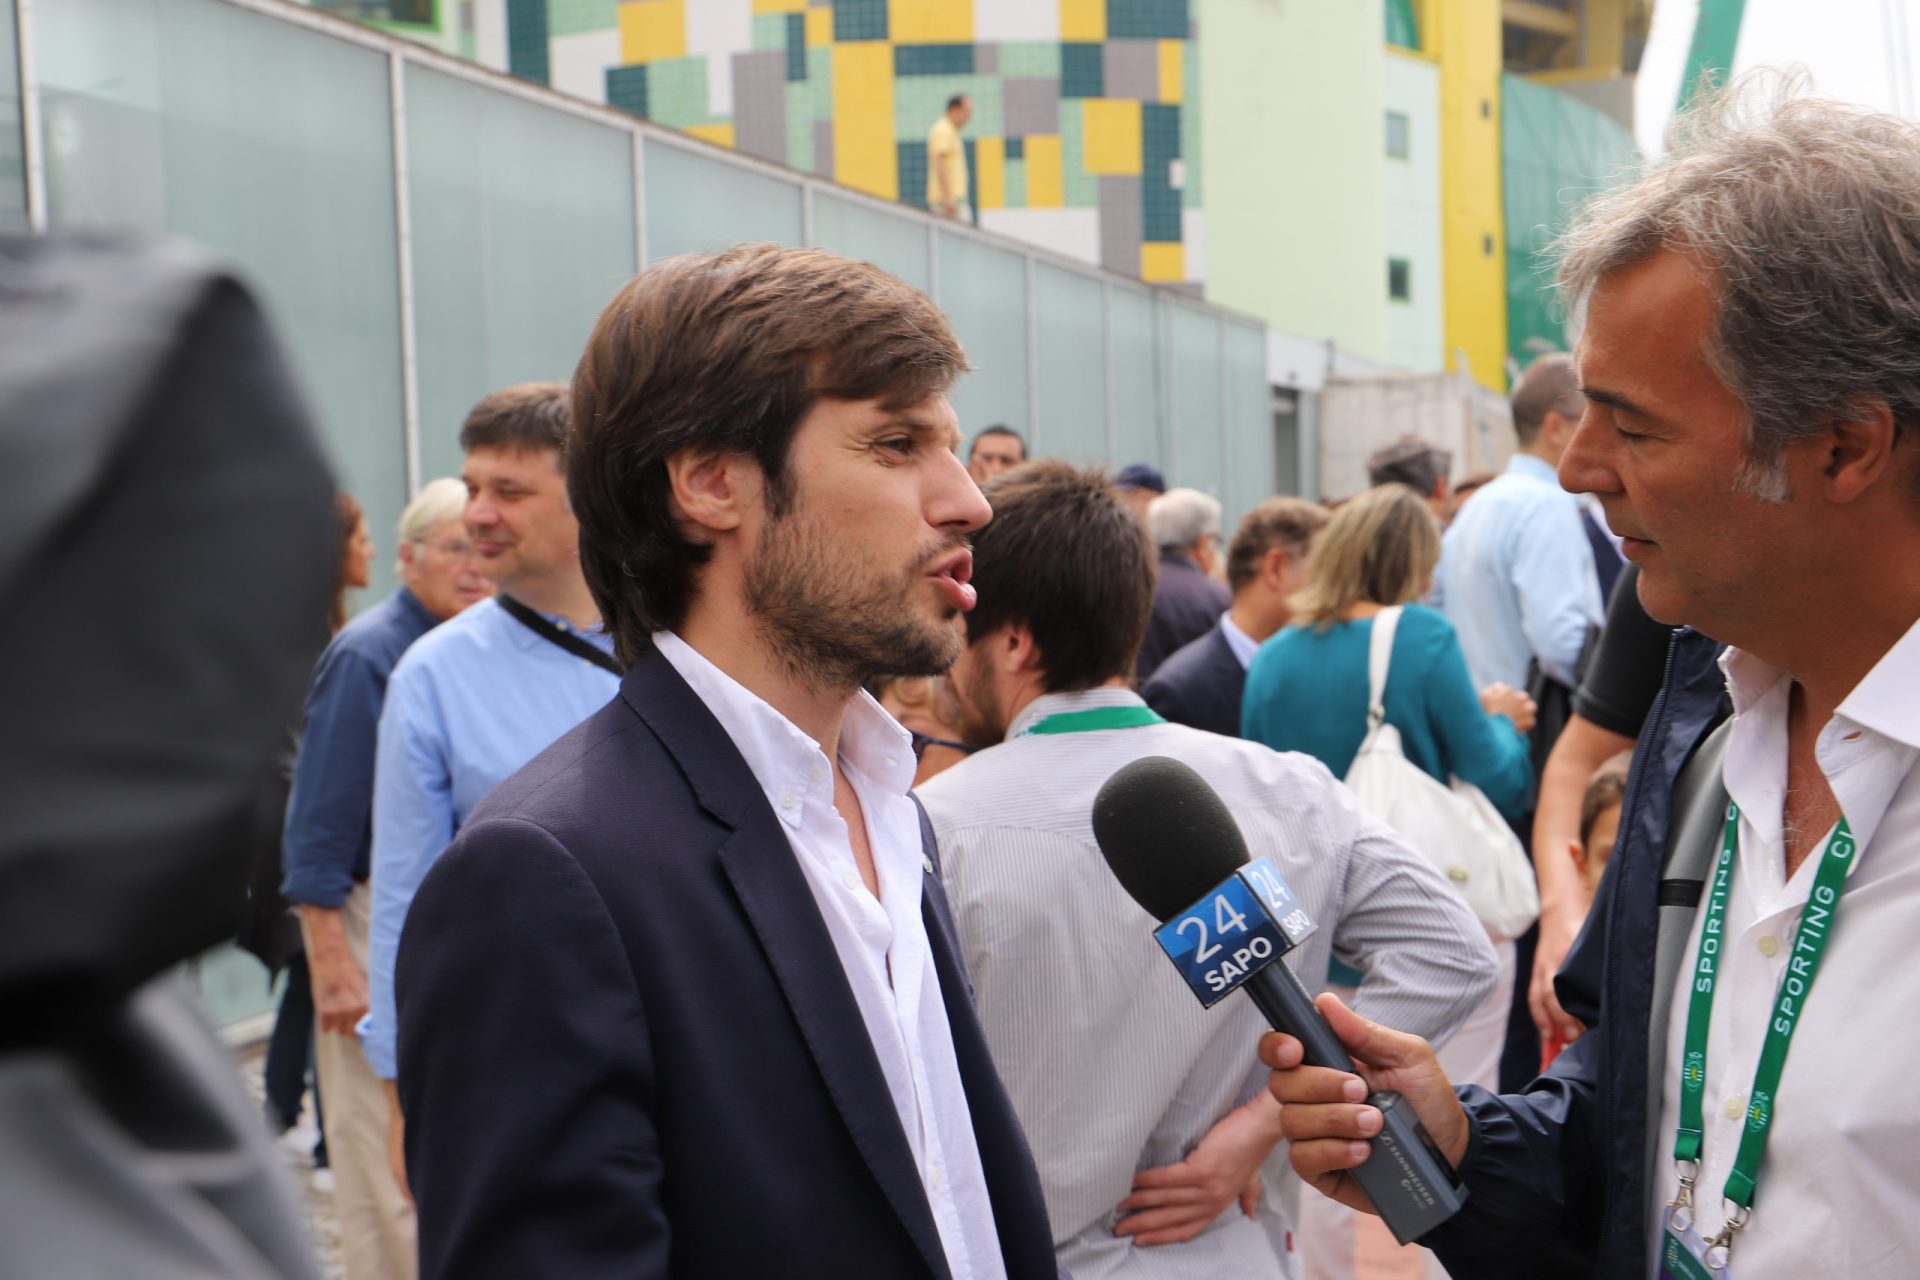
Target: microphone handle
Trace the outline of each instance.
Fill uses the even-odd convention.
[[[1366,1100],[1382,1112],[1382,1130],[1369,1143],[1372,1153],[1365,1162],[1349,1171],[1400,1244],[1409,1244],[1459,1211],[1467,1195],[1454,1170],[1441,1155],[1411,1109],[1397,1093],[1381,1091]],[[1249,977],[1243,986],[1272,1027],[1301,1040],[1305,1064],[1351,1072],[1354,1063],[1299,980],[1283,960],[1276,960]]]
[[[1284,960],[1276,960],[1249,977],[1243,988],[1265,1016],[1270,1026],[1302,1041],[1305,1064],[1349,1072],[1353,1070],[1352,1058],[1314,1004],[1311,996]]]

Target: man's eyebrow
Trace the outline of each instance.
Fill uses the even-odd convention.
[[[1588,399],[1607,406],[1639,417],[1651,419],[1655,416],[1623,394],[1597,387],[1583,386],[1579,390]]]
[[[889,414],[870,429],[876,434],[892,430],[905,429],[922,438],[942,439],[950,436],[956,440],[961,438],[959,433],[948,426],[931,419],[904,412]]]

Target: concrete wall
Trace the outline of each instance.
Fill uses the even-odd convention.
[[[1390,50],[1384,61],[1383,113],[1396,113],[1407,121],[1407,154],[1403,159],[1387,155],[1384,162],[1387,257],[1409,263],[1410,295],[1406,302],[1389,299],[1387,307],[1387,361],[1410,370],[1433,373],[1445,368],[1439,129],[1438,125],[1439,71],[1432,61]]]
[[[1207,298],[1311,339],[1326,339],[1374,359],[1386,359],[1388,340],[1382,100],[1384,19],[1379,3],[1276,3],[1272,0],[1198,0],[1202,152],[1206,160]]]

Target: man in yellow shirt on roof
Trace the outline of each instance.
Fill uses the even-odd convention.
[[[934,124],[928,136],[927,205],[932,212],[953,218],[962,218],[968,195],[968,175],[964,145],[959,132],[970,119],[972,111],[970,98],[962,93],[949,98],[945,112]]]

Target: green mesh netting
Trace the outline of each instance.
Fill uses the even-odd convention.
[[[1630,133],[1605,114],[1555,89],[1512,74],[1503,74],[1501,108],[1504,203],[1506,235],[1509,351],[1523,368],[1541,350],[1567,348],[1564,319],[1551,288],[1553,265],[1542,253],[1585,200],[1633,174],[1639,154]]]

